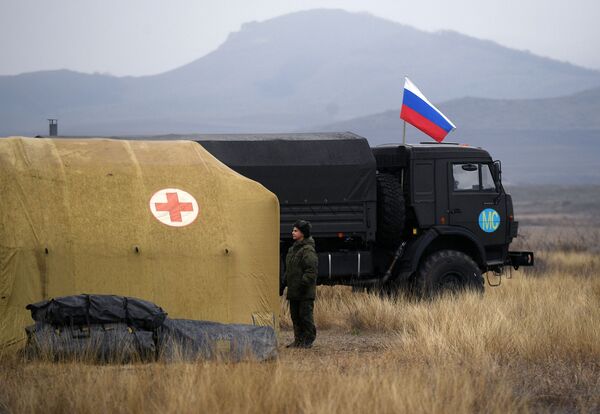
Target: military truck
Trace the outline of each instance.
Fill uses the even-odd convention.
[[[471,146],[451,144],[388,145],[370,148],[367,139],[349,132],[339,133],[228,135],[203,135],[194,139],[221,161],[241,174],[259,182],[276,194],[280,201],[282,274],[285,254],[291,243],[292,222],[300,218],[310,221],[319,256],[318,283],[326,285],[340,284],[369,288],[377,287],[389,291],[404,289],[423,296],[433,296],[445,291],[483,290],[485,272],[501,272],[505,266],[531,266],[534,262],[533,252],[511,252],[508,247],[518,232],[511,196],[505,192],[501,180],[501,163],[493,160],[485,150]]]

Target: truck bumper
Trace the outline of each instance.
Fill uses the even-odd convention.
[[[505,264],[512,266],[516,270],[522,266],[534,266],[534,253],[529,251],[511,252],[509,251]]]

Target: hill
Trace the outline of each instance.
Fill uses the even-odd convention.
[[[400,105],[403,76],[407,73],[436,102],[470,96],[501,99],[540,98],[569,94],[600,85],[600,73],[452,32],[429,33],[363,13],[350,13],[338,10],[313,10],[290,14],[259,23],[249,23],[233,34],[215,51],[184,66],[162,74],[137,78],[82,74],[64,70],[32,73],[14,76],[0,76],[0,135],[45,133],[47,117],[59,117],[61,131],[66,134],[158,134],[172,132],[288,131],[378,112]]]

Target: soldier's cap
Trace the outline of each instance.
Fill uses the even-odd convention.
[[[297,228],[303,234],[304,238],[308,238],[311,234],[311,230],[312,226],[310,222],[303,220],[297,220],[293,225],[293,227]]]

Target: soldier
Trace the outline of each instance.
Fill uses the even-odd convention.
[[[303,220],[298,220],[293,224],[292,236],[294,243],[290,248],[286,257],[285,277],[287,286],[287,294],[294,331],[294,341],[286,347],[310,348],[316,337],[316,329],[313,317],[313,312],[316,286],[318,258],[315,249],[314,239],[310,236],[311,224]]]

